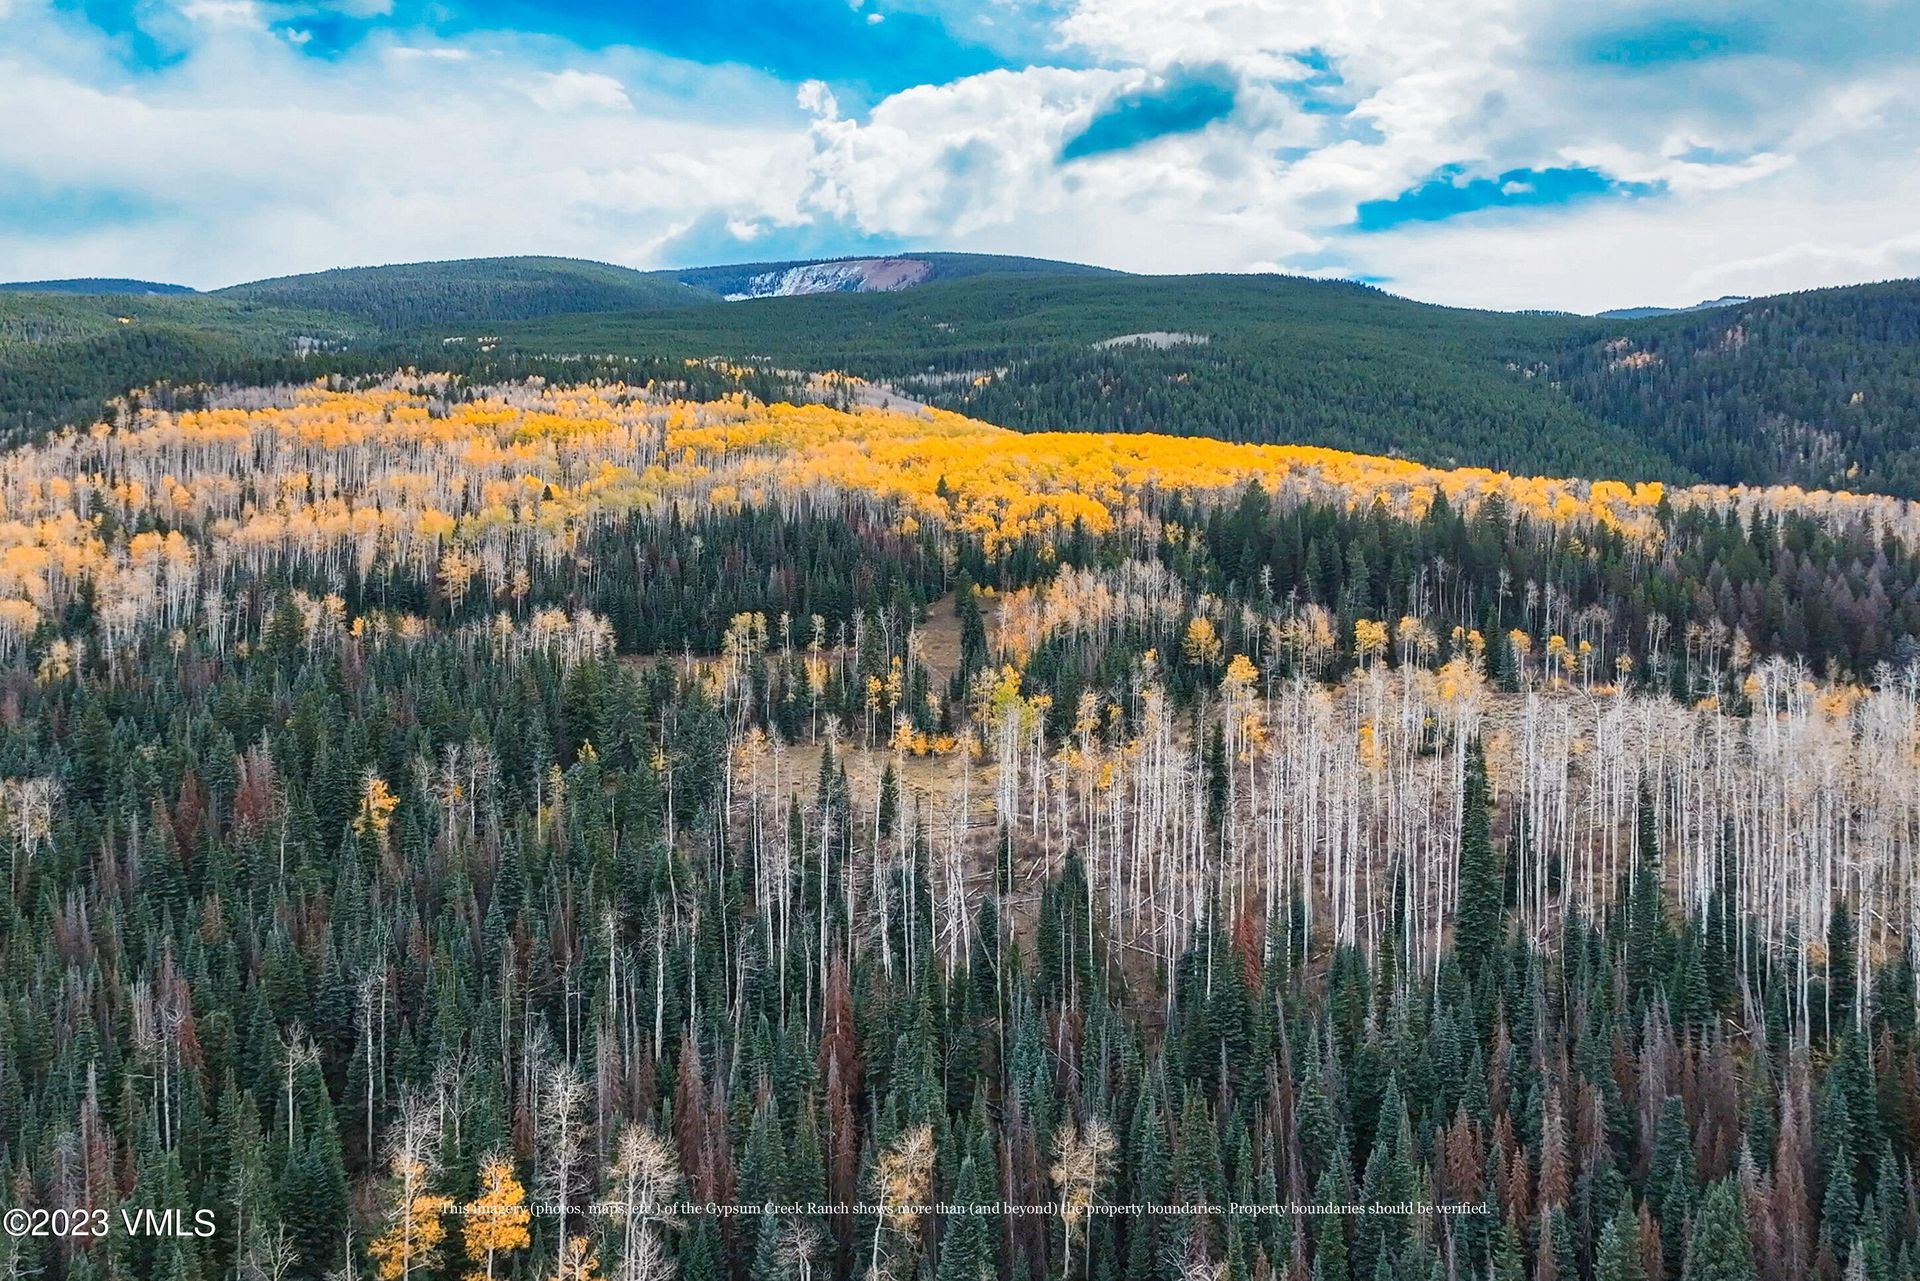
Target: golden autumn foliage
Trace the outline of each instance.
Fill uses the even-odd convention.
[[[944,411],[760,403],[741,396],[694,404],[626,385],[461,387],[450,376],[412,374],[366,388],[297,387],[227,391],[210,408],[181,412],[129,407],[120,424],[69,432],[8,454],[0,476],[0,662],[89,582],[106,644],[119,645],[145,623],[171,630],[216,624],[205,603],[243,571],[277,563],[332,574],[394,564],[456,604],[476,594],[516,607],[526,594],[530,569],[572,555],[590,523],[618,514],[770,503],[795,507],[850,494],[909,534],[937,530],[979,538],[990,555],[1025,537],[1045,543],[1075,524],[1096,533],[1150,524],[1148,498],[1163,490],[1224,499],[1254,481],[1279,500],[1316,500],[1418,518],[1440,498],[1465,511],[1494,498],[1535,522],[1595,524],[1657,541],[1661,501],[1870,516],[1901,536],[1920,539],[1920,507],[1895,499],[1792,489],[1664,488],[1660,484],[1519,477],[1479,468],[1445,469],[1316,447],[1242,444],[1144,434],[1017,433]]]
[[[439,1248],[447,1235],[442,1217],[451,1206],[450,1198],[422,1193],[409,1199],[400,1207],[389,1231],[368,1245],[368,1254],[375,1261],[380,1281],[393,1281],[435,1267]]]
[[[363,781],[361,802],[356,825],[362,838],[377,846],[383,842],[389,829],[392,815],[398,804],[398,798],[383,778],[370,772]]]
[[[1187,663],[1198,665],[1210,665],[1219,661],[1222,651],[1222,643],[1212,622],[1205,617],[1196,615],[1189,624],[1182,642],[1182,651]]]
[[[477,1266],[469,1274],[469,1281],[493,1281],[496,1263],[505,1261],[502,1257],[530,1245],[530,1213],[526,1205],[525,1192],[508,1160],[495,1155],[482,1163],[478,1196],[466,1205],[463,1221],[463,1243],[467,1258]]]

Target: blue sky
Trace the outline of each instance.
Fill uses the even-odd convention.
[[[1073,258],[1139,271],[1288,271],[1373,280],[1413,296],[1468,305],[1583,310],[1920,274],[1920,7],[1888,0],[1567,6],[1554,0],[1075,0],[691,0],[643,4],[469,0],[0,0],[0,278],[127,274],[204,286],[335,265],[503,253],[564,253],[645,267],[940,248]]]

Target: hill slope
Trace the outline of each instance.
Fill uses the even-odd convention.
[[[499,329],[503,343],[530,349],[645,353],[704,351],[807,369],[837,369],[892,384],[908,396],[1022,430],[1143,431],[1257,442],[1293,442],[1412,457],[1438,465],[1490,465],[1537,473],[1589,471],[1604,462],[1610,475],[1682,479],[1685,475],[1628,431],[1594,417],[1525,372],[1556,354],[1578,330],[1565,321],[1428,307],[1357,285],[1268,276],[1042,278],[983,276],[896,293],[765,299],[673,314],[555,317]]]
[[[0,446],[27,439],[56,426],[97,416],[108,398],[157,382],[218,382],[244,378],[255,365],[349,343],[359,329],[330,316],[307,311],[239,303],[206,295],[73,294],[0,291]]]
[[[1830,289],[1637,320],[1470,311],[1419,304],[1359,285],[1271,276],[980,277],[885,294],[772,298],[676,313],[554,317],[501,329],[502,341],[528,350],[722,354],[804,369],[838,369],[889,383],[914,398],[1024,430],[1152,431],[1235,440],[1297,442],[1413,457],[1438,465],[1489,465],[1519,471],[1850,488],[1920,497],[1920,442],[1906,426],[1920,420],[1920,280]]]
[[[713,296],[669,277],[598,262],[560,258],[514,257],[347,268],[252,282],[217,291],[216,296],[238,301],[323,310],[387,332],[571,313],[671,308],[709,301]]]
[[[1571,400],[1599,417],[1628,426],[1691,472],[1723,484],[1741,481],[1866,490],[1920,498],[1920,281],[1908,280],[1756,299],[1735,305],[1615,325],[1586,335],[1551,360],[1551,374]]]

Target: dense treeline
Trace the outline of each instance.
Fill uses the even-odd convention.
[[[768,411],[737,396],[758,369],[651,368],[731,400],[702,406],[608,388],[490,387],[418,373],[419,390],[239,389],[208,411],[17,455],[5,640],[0,677],[0,1210],[0,1278],[471,1281],[1071,1278],[1260,1281],[1920,1281],[1920,985],[1920,668],[1913,665],[1918,565],[1894,505],[1653,504],[1629,523],[1573,501],[1559,520],[1424,490],[1424,507],[1336,501],[1339,489],[1128,490],[1064,525],[1017,491],[933,514],[971,475],[888,489],[880,451],[983,438],[839,435],[827,456],[779,449],[861,425],[823,409]],[[203,1211],[210,1234],[139,1231],[141,1211]],[[26,537],[82,505],[90,546]]]
[[[478,385],[531,377],[567,382],[602,380],[650,381],[702,400],[742,389],[764,401],[796,398],[802,393],[792,377],[757,365],[721,365],[665,357],[583,356],[502,351],[475,343],[396,338],[350,344],[340,334],[318,338],[310,348],[295,348],[297,321],[280,320],[265,334],[246,336],[217,334],[165,321],[102,332],[65,335],[58,341],[0,345],[0,447],[29,442],[57,428],[113,418],[119,401],[152,402],[151,388],[167,388],[166,403],[186,408],[205,403],[213,388],[302,382],[332,376],[363,380],[408,367],[447,371]]]
[[[1250,487],[1235,507],[1169,514],[1176,527],[1205,531],[1191,547],[1169,546],[1164,557],[1198,587],[1264,603],[1276,599],[1283,583],[1293,598],[1333,610],[1347,636],[1358,618],[1434,617],[1445,631],[1456,625],[1479,630],[1495,647],[1515,627],[1543,639],[1554,634],[1592,645],[1611,678],[1616,657],[1627,656],[1643,682],[1666,675],[1680,695],[1691,689],[1684,666],[1710,632],[1727,646],[1737,634],[1754,652],[1800,657],[1821,672],[1830,666],[1866,677],[1880,663],[1903,665],[1917,657],[1913,638],[1920,634],[1920,560],[1908,546],[1865,525],[1843,529],[1799,513],[1754,512],[1744,522],[1734,508],[1693,507],[1660,512],[1661,544],[1652,549],[1615,530],[1591,527],[1556,531],[1508,514],[1496,501],[1465,517],[1440,499],[1418,523],[1390,519],[1384,513],[1305,505],[1277,511],[1263,491]],[[1509,671],[1510,654],[1494,653],[1495,671]]]
[[[268,611],[246,656],[157,647],[137,681],[103,685],[94,669],[13,685],[0,755],[9,776],[52,773],[65,795],[57,817],[16,845],[0,929],[0,1138],[10,1204],[45,1208],[214,1208],[212,1238],[10,1239],[10,1275],[157,1277],[379,1275],[845,1275],[1185,1277],[1202,1267],[1233,1277],[1913,1277],[1920,1069],[1907,957],[1864,967],[1844,906],[1805,985],[1753,948],[1721,883],[1687,913],[1663,889],[1662,851],[1644,798],[1633,860],[1604,923],[1568,914],[1547,940],[1512,935],[1518,853],[1475,765],[1464,784],[1457,947],[1428,972],[1394,949],[1330,946],[1292,901],[1212,899],[1181,952],[1156,969],[1110,948],[1076,854],[1045,867],[1014,840],[974,884],[964,937],[942,935],[931,836],[891,771],[869,791],[829,743],[794,771],[766,830],[725,822],[729,728],[705,681],[667,666],[495,656],[450,639],[338,646],[313,635],[288,603]],[[676,1216],[661,1203],[596,1213],[638,1185],[664,1200],[887,1209]],[[896,845],[892,916],[849,915],[843,882]],[[1340,1207],[1440,1205],[1459,1213],[1342,1212]],[[779,884],[767,879],[767,842],[793,855]],[[934,1202],[979,1212],[914,1214]]]

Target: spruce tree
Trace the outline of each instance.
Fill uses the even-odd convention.
[[[1743,1204],[1737,1179],[1730,1177],[1714,1184],[1706,1193],[1689,1237],[1681,1281],[1756,1281],[1756,1271],[1749,1240]]]
[[[1455,953],[1464,972],[1470,977],[1478,973],[1493,954],[1499,942],[1504,897],[1501,873],[1491,839],[1488,792],[1483,746],[1476,737],[1470,746],[1462,795],[1462,830],[1459,860],[1459,906],[1454,929]]]

